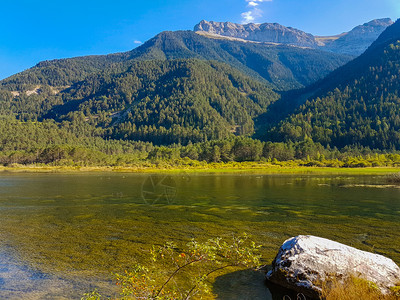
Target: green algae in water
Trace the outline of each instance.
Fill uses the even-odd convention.
[[[244,175],[192,175],[189,181],[176,174],[176,197],[169,203],[161,200],[155,205],[149,205],[141,198],[141,187],[149,174],[1,174],[0,207],[0,228],[1,248],[6,246],[17,261],[35,270],[56,278],[63,278],[65,285],[65,296],[79,296],[96,286],[105,294],[109,287],[106,283],[112,279],[111,272],[122,272],[138,262],[146,264],[149,260],[149,250],[153,244],[160,245],[171,239],[182,246],[193,238],[204,240],[217,236],[228,237],[246,232],[262,246],[263,261],[270,264],[283,240],[299,234],[311,234],[335,240],[368,251],[379,253],[389,257],[399,264],[400,260],[398,231],[400,220],[400,191],[396,189],[376,189],[367,186],[384,184],[385,176],[354,176],[346,178],[334,176]],[[70,283],[78,279],[92,283],[77,287]],[[217,278],[218,293],[225,294]],[[3,294],[0,287],[0,299]]]

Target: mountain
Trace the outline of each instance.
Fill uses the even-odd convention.
[[[120,71],[133,60],[164,60],[193,58],[207,60],[215,60],[226,63],[248,75],[262,81],[265,80],[278,90],[287,90],[308,85],[322,78],[330,72],[349,61],[352,57],[345,55],[338,55],[311,49],[306,49],[285,45],[272,45],[249,42],[224,40],[203,36],[190,31],[179,31],[175,32],[162,32],[139,47],[128,52],[108,55],[90,56],[41,62],[34,67],[28,70],[10,77],[0,82],[1,86],[9,88],[11,86],[16,90],[29,83],[29,89],[37,85],[46,84],[53,86],[67,86],[74,82],[84,79],[87,75],[99,72],[112,67],[116,72]]]
[[[347,62],[351,57],[285,45],[271,45],[259,43],[216,39],[203,36],[191,31],[162,32],[139,47],[128,52],[99,56],[90,56],[41,62],[32,68],[0,81],[0,114],[14,116],[20,120],[54,120],[63,124],[73,124],[81,134],[106,138],[151,142],[158,145],[181,144],[226,138],[233,135],[251,135],[254,131],[254,119],[267,111],[268,106],[280,97],[272,89],[282,90],[302,87],[316,81],[326,74]]]
[[[317,81],[333,70],[349,61],[351,57],[303,47],[228,39],[201,35],[191,31],[162,32],[139,47],[127,52],[100,56],[90,56],[41,62],[32,68],[0,81],[0,114],[14,116],[19,119],[36,121],[53,120],[62,124],[72,124],[80,133],[107,138],[151,142],[158,145],[183,144],[226,138],[233,135],[251,135],[255,129],[254,120],[266,113],[271,104],[277,102],[280,96],[271,89],[286,90],[303,87]]]
[[[368,147],[372,149],[395,149],[400,150],[400,62],[400,19],[398,21],[386,29],[364,54],[342,67],[333,72],[324,79],[303,91],[308,99],[299,109],[284,120],[270,132],[270,138],[281,141],[297,141],[309,138],[326,146],[342,148],[349,145]]]
[[[210,22],[203,20],[193,28],[195,32],[205,32],[212,34],[243,39],[253,41],[260,42],[275,43],[291,45],[302,47],[317,48],[319,44],[313,35],[309,34],[297,29],[283,26],[277,23],[270,23],[256,24],[252,23],[243,25],[229,22],[218,22],[210,21]]]
[[[233,38],[257,42],[282,44],[323,50],[336,53],[349,55],[354,57],[362,54],[378,37],[387,27],[394,23],[389,17],[384,19],[377,19],[356,27],[350,31],[334,36],[316,36],[290,27],[286,27],[276,23],[253,24],[253,23],[243,25],[227,22],[202,21],[194,27],[194,31],[200,33],[206,33],[211,36],[216,36]]]
[[[129,52],[129,58],[137,60],[193,58],[208,60],[215,60],[229,64],[246,74],[260,80],[265,80],[271,83],[271,86],[279,90],[286,90],[306,86],[322,78],[331,71],[351,60],[351,56],[333,54],[313,49],[306,49],[285,45],[272,45],[260,43],[229,40],[203,36],[190,31],[179,31],[175,32],[165,32],[161,33],[141,46]]]
[[[13,112],[21,120],[40,120],[51,119],[60,122],[66,121],[79,124],[83,127],[89,127],[91,132],[95,130],[102,137],[128,140],[147,141],[159,144],[187,143],[226,138],[233,135],[248,135],[254,132],[253,118],[266,111],[269,104],[277,99],[278,95],[265,85],[245,75],[223,63],[193,59],[163,60],[132,61],[123,71],[121,66],[105,69],[99,73],[94,73],[81,80],[57,90],[52,86],[43,83],[34,90],[0,91],[0,110],[2,114],[8,115]],[[21,83],[16,84],[17,77],[8,83],[13,87]],[[7,88],[7,81],[2,84]]]
[[[260,80],[269,82],[271,86],[279,90],[286,90],[306,86],[322,78],[333,70],[349,61],[351,57],[346,55],[328,54],[321,51],[284,45],[271,45],[238,41],[231,41],[205,37],[190,31],[179,31],[175,32],[162,32],[139,47],[128,52],[101,56],[90,56],[41,62],[34,67],[28,70],[10,77],[0,82],[3,88],[17,91],[23,89],[32,89],[38,85],[45,84],[55,87],[63,87],[84,79],[86,76],[104,71],[119,72],[126,68],[132,61],[182,59],[193,58],[207,60],[215,60],[226,63],[248,75]]]
[[[88,56],[64,59],[58,59],[50,61],[44,61],[27,70],[9,77],[1,81],[0,82],[0,88],[11,91],[20,92],[25,92],[33,89],[39,85],[47,85],[52,87],[56,90],[85,79],[88,76],[108,70],[114,72],[119,72],[125,68],[126,59],[126,55],[122,54],[113,54],[109,55]]]
[[[385,150],[400,149],[400,99],[399,95],[400,63],[400,20],[383,32],[362,55],[353,60],[351,56],[316,49],[295,45],[295,30],[279,29],[287,39],[280,37],[280,43],[245,40],[246,37],[223,36],[218,33],[183,31],[160,33],[139,47],[127,52],[100,56],[89,56],[41,62],[32,68],[0,81],[0,163],[52,162],[67,159],[110,163],[108,154],[116,154],[111,163],[118,165],[121,159],[127,163],[146,157],[181,157],[188,157],[210,161],[238,159],[242,160],[259,159],[264,150],[264,156],[289,157],[277,155],[283,151],[296,149],[296,157],[306,157],[311,153],[331,153],[321,146],[343,148],[349,146],[366,147]],[[335,42],[347,36],[349,45],[364,36],[362,32],[373,33],[364,28],[384,26],[388,20],[367,25],[357,32],[317,41],[332,46]],[[249,138],[255,132],[267,141],[288,142],[284,144],[263,143]],[[172,148],[154,147],[154,145],[168,145]],[[251,26],[231,27],[237,30]],[[300,32],[305,39],[310,36]],[[235,149],[232,157],[229,149]],[[123,158],[119,154],[130,154]],[[186,146],[179,149],[178,144]]]
[[[341,35],[336,39],[329,41],[325,42],[323,49],[326,50],[337,53],[347,54],[348,55],[357,56],[363,53],[379,36],[387,27],[393,24],[393,22],[389,17],[384,19],[377,19],[356,27],[349,32]]]

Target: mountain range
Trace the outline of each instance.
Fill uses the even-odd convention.
[[[270,86],[278,90],[286,90],[303,87],[321,79],[330,72],[349,61],[352,57],[347,55],[323,52],[317,49],[305,49],[288,45],[275,45],[252,43],[210,38],[197,34],[192,31],[179,31],[175,32],[162,32],[140,46],[128,52],[103,56],[94,56],[41,62],[33,68],[1,81],[1,86],[6,87],[16,83],[37,85],[46,84],[54,86],[64,86],[83,79],[88,75],[105,70],[121,71],[127,68],[133,61],[187,59],[215,60],[229,65],[258,80],[268,82]]]
[[[251,24],[245,25],[202,21],[191,31],[162,32],[138,47],[128,52],[99,56],[89,56],[41,62],[32,68],[0,81],[0,114],[21,121],[55,122],[63,130],[102,139],[150,142],[156,145],[186,144],[227,139],[235,135],[251,137],[254,133],[263,140],[288,143],[309,140],[327,147],[342,148],[351,145],[382,149],[400,149],[400,103],[398,99],[399,84],[400,22],[393,23],[390,19],[379,19],[359,26],[349,32],[333,37],[317,37],[299,30],[277,24]],[[368,48],[363,54],[353,59],[363,48]]]
[[[200,34],[207,34],[211,37],[215,38],[220,37],[234,38],[256,42],[284,44],[315,49],[319,49],[336,53],[345,54],[353,56],[357,56],[363,53],[378,37],[387,27],[394,23],[389,17],[384,19],[377,19],[356,27],[349,32],[347,32],[333,36],[313,36],[312,34],[290,27],[286,27],[277,23],[249,24],[244,25],[227,22],[202,21],[194,27],[194,31]]]

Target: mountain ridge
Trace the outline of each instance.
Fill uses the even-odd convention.
[[[352,55],[359,55],[363,53],[379,36],[386,28],[394,23],[390,18],[385,18],[381,19],[376,19],[358,26],[357,26],[350,31],[328,44],[324,46],[325,50],[337,53]]]
[[[40,63],[30,69],[0,81],[0,86],[8,90],[11,85],[13,90],[21,87],[25,83],[36,85],[43,83],[51,85],[67,86],[76,81],[83,80],[87,75],[99,72],[110,67],[118,73],[129,66],[134,60],[157,60],[186,59],[190,58],[219,61],[231,65],[244,73],[261,81],[269,82],[270,86],[280,90],[285,90],[302,87],[311,84],[338,67],[349,61],[352,57],[345,55],[339,55],[332,53],[327,54],[317,49],[304,49],[283,45],[273,45],[249,43],[244,43],[239,41],[217,40],[202,36],[192,31],[166,31],[160,33],[140,46],[128,52],[112,54],[105,56],[91,56],[49,61]],[[54,78],[48,80],[49,76]]]
[[[277,23],[268,23],[256,24],[252,23],[246,24],[238,24],[230,22],[216,22],[203,20],[193,27],[195,32],[205,32],[215,35],[241,39],[258,42],[274,43],[319,49],[331,52],[355,56],[362,54],[383,31],[394,22],[389,18],[376,19],[355,27],[350,31],[334,36],[315,36],[309,33],[291,27],[287,27]]]
[[[195,32],[200,31],[204,31],[215,34],[225,36],[235,37],[258,42],[267,42],[294,45],[304,47],[316,48],[319,44],[312,35],[291,27],[286,27],[277,23],[269,23],[257,24],[251,23],[243,25],[230,22],[218,22],[202,20],[199,24],[195,25],[194,30]]]

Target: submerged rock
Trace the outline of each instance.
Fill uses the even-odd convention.
[[[301,235],[289,239],[284,242],[272,264],[272,269],[267,274],[267,279],[272,282],[281,286],[312,296],[317,297],[321,289],[320,286],[321,282],[334,278],[342,279],[352,275],[361,277],[376,284],[381,290],[385,294],[389,292],[389,288],[395,286],[400,280],[400,268],[390,259],[383,256],[363,251],[357,249],[343,244],[319,237]]]

